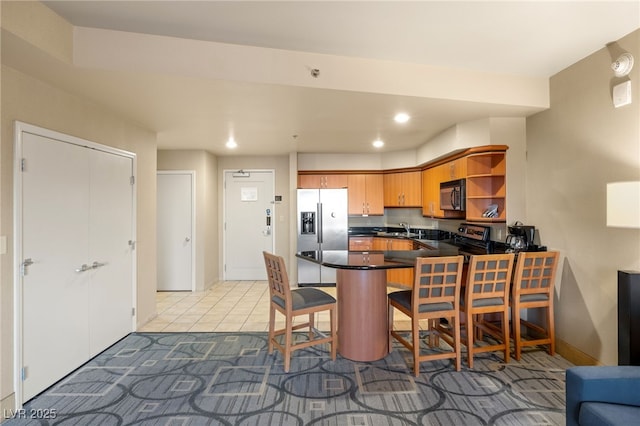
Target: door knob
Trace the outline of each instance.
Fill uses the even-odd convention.
[[[188,237],[186,237],[185,240],[185,242],[190,242],[191,239]]]

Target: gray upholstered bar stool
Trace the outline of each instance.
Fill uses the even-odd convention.
[[[335,298],[320,290],[313,288],[302,288],[291,290],[285,264],[282,257],[267,252],[263,252],[268,278],[270,294],[270,311],[268,343],[269,354],[273,352],[274,346],[284,354],[284,371],[289,372],[292,351],[316,345],[326,343],[330,343],[332,360],[336,360],[337,346],[336,311],[337,307]],[[329,310],[330,318],[330,334],[326,335],[315,328],[315,313]],[[294,338],[293,331],[308,327],[308,339],[294,344]],[[275,330],[275,324],[276,310],[285,316],[285,325],[283,329]],[[308,315],[308,321],[301,324],[293,325],[293,318],[301,315]],[[284,334],[284,345],[276,338]]]

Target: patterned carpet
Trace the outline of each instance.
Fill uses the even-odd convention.
[[[368,363],[354,362],[341,358],[331,362],[325,347],[311,348],[293,353],[290,373],[284,373],[281,354],[268,355],[266,333],[135,333],[128,336],[28,403],[23,414],[53,413],[54,419],[10,419],[5,425],[315,425],[565,425],[564,371],[572,364],[558,356],[551,357],[539,349],[525,353],[521,362],[513,361],[505,365],[497,355],[486,354],[477,357],[473,368],[456,373],[450,361],[422,363],[420,376],[415,378],[411,371],[411,355],[403,348],[397,347],[383,360]]]

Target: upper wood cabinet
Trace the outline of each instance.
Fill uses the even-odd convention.
[[[348,214],[365,216],[372,215],[384,215],[383,194],[383,176],[380,174],[351,174],[347,176],[348,200]]]
[[[384,207],[422,207],[422,179],[420,171],[407,172],[389,173],[384,175]]]
[[[422,210],[424,216],[436,218],[459,218],[478,222],[503,222],[507,219],[505,210],[506,202],[506,190],[505,186],[506,178],[506,156],[505,151],[491,151],[474,153],[427,169],[422,171],[423,199]],[[440,182],[466,178],[466,212],[448,211],[440,210]],[[483,213],[494,203],[498,209],[498,217],[484,217]]]
[[[423,216],[433,217],[434,218],[444,218],[444,213],[440,208],[439,198],[440,196],[440,186],[442,170],[440,165],[422,171],[422,187],[423,197],[422,210]]]
[[[327,188],[347,188],[348,184],[347,175],[335,174],[314,174],[312,175],[298,175],[298,188],[304,189]]]
[[[447,181],[461,179],[465,178],[467,173],[467,166],[466,158],[458,158],[460,159],[453,160],[446,163],[441,166],[441,173],[443,181]]]
[[[470,221],[499,222],[506,222],[506,157],[505,152],[489,152],[470,155],[466,157],[467,165],[466,196],[466,219]],[[497,206],[497,217],[484,217],[483,214],[491,205]]]

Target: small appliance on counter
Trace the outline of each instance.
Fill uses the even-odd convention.
[[[535,227],[531,226],[523,225],[522,222],[516,221],[513,226],[508,226],[508,230],[509,234],[507,235],[505,243],[507,247],[506,251],[515,253],[525,251],[525,252],[546,251],[546,246],[535,245]]]

